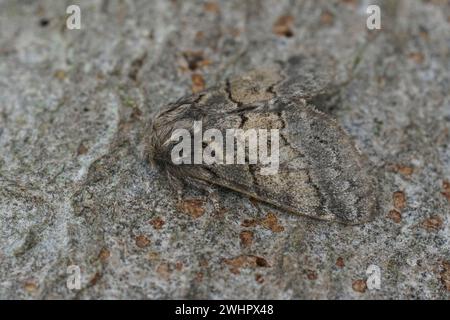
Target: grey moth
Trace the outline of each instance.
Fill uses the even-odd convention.
[[[288,212],[321,220],[350,224],[358,224],[371,220],[377,209],[377,179],[372,175],[370,163],[359,151],[350,137],[333,118],[318,110],[313,103],[317,97],[326,95],[332,89],[333,75],[326,71],[332,68],[323,64],[319,67],[303,56],[290,58],[285,64],[258,69],[228,80],[222,85],[183,98],[165,107],[154,117],[149,134],[149,160],[165,172],[170,180],[187,183],[211,184],[230,189]],[[181,142],[173,139],[173,132],[178,129],[194,137],[197,123],[201,123],[203,132],[213,129],[225,137],[231,128],[247,132],[252,129],[278,132],[277,149],[278,160],[275,174],[263,174],[267,164],[250,161],[247,155],[245,163],[236,161],[237,147],[222,140],[225,152],[235,151],[226,164],[225,156],[221,154],[222,162],[210,163],[193,163],[195,148],[192,142],[183,155],[185,162],[173,163],[173,151]],[[200,154],[218,138],[202,140]],[[250,139],[245,147],[247,153],[251,147]],[[270,140],[268,144],[269,151],[275,141]]]

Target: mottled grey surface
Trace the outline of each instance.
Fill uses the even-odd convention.
[[[269,298],[282,299],[317,298],[340,299],[426,298],[445,299],[450,298],[450,95],[450,6],[447,1],[382,1],[382,31],[368,31],[365,26],[367,1],[223,1],[206,3],[182,1],[79,1],[82,12],[82,30],[65,29],[65,9],[72,1],[1,1],[0,6],[0,298]],[[220,190],[220,211],[200,198],[178,203],[163,176],[145,162],[142,143],[149,118],[165,104],[231,76],[299,53],[320,57],[324,52],[331,55],[341,76],[352,78],[335,97],[318,102],[345,127],[363,151],[379,169],[385,196],[375,221],[359,226],[345,226],[314,221],[278,211],[228,191]],[[66,286],[68,264],[81,267],[82,290],[69,290]],[[371,264],[381,269],[381,289],[372,291],[365,287],[366,271]]]

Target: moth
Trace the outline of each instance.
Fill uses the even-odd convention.
[[[335,78],[332,66],[319,65],[305,56],[294,56],[284,63],[250,71],[240,76],[228,80],[222,84],[199,93],[184,97],[162,109],[152,120],[149,135],[149,160],[167,174],[168,180],[186,183],[211,184],[230,189],[288,212],[321,220],[353,225],[369,221],[377,211],[377,180],[373,174],[368,160],[357,148],[351,138],[333,118],[317,109],[313,102],[326,95],[333,89]],[[264,163],[193,163],[191,154],[183,155],[186,162],[173,163],[173,150],[181,142],[173,139],[173,132],[180,129],[195,136],[195,125],[200,122],[203,130],[213,129],[225,136],[229,129],[251,130],[275,130],[279,133],[277,145],[278,164],[276,174],[263,174]],[[215,141],[206,139],[201,141],[202,152]],[[237,151],[236,146],[227,145],[230,151]],[[194,154],[195,145],[187,150]],[[247,153],[251,146],[245,145]]]

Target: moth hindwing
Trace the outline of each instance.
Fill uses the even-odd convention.
[[[225,85],[184,98],[162,110],[153,120],[150,145],[150,157],[171,179],[207,182],[233,190],[286,211],[318,219],[349,224],[357,224],[370,220],[376,210],[376,180],[371,175],[367,160],[357,149],[349,136],[330,116],[317,111],[307,98],[313,87],[316,95],[323,91],[328,84],[324,81],[321,86],[296,84],[277,67],[252,71],[229,81]],[[173,135],[177,129],[181,133],[175,140]],[[259,152],[266,143],[266,154]],[[256,131],[256,140],[250,140]],[[264,138],[263,144],[258,138]]]

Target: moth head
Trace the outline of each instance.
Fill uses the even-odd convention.
[[[192,121],[185,117],[185,113],[187,105],[169,105],[153,117],[146,132],[147,135],[146,140],[146,157],[149,163],[153,167],[166,167],[170,164],[171,158],[171,151],[173,147],[177,142],[171,139],[173,132],[177,129],[188,128],[192,127]]]

